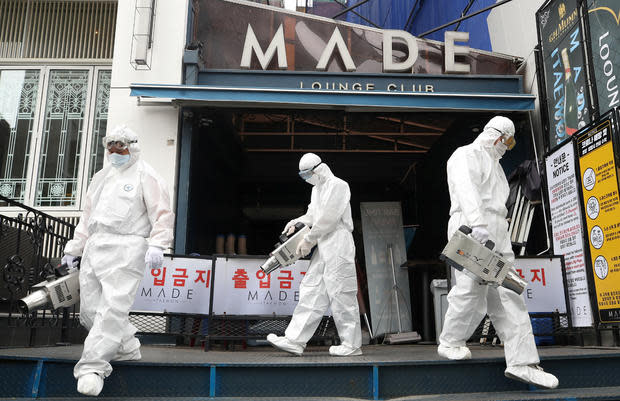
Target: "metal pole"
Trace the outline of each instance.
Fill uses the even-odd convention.
[[[502,5],[513,0],[504,0],[495,4],[482,9],[475,12],[471,14],[464,16],[452,21],[433,29],[418,35],[415,35],[419,38],[423,38],[423,37],[435,32],[464,20],[472,17],[489,10]]]
[[[398,288],[395,277],[395,271],[393,259],[392,244],[388,244],[388,248],[389,252],[392,271],[393,284],[394,298],[398,320],[398,332],[401,333],[402,331],[401,315],[400,314],[398,294]]]
[[[341,11],[332,17],[334,19],[335,19],[341,15],[342,15],[364,4],[371,0],[363,0],[354,5]]]

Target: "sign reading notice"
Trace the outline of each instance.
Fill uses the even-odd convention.
[[[552,312],[567,313],[563,275],[562,272],[562,257],[553,256],[555,257],[533,258],[525,258],[517,257],[515,261],[515,270],[528,284],[523,293],[523,296],[529,313],[548,313]]]
[[[404,237],[401,206],[400,202],[363,202],[360,204],[361,212],[363,238],[371,317],[374,335],[379,335],[387,333],[394,333],[399,331],[399,320],[397,308],[400,312],[401,330],[408,333],[412,328],[408,270],[399,267],[407,260]],[[395,278],[398,289],[398,308],[396,305],[393,284]],[[392,271],[392,259],[394,269]]]
[[[309,266],[309,260],[299,260],[292,265],[281,268],[267,275],[260,269],[260,265],[268,258],[266,256],[253,258],[217,257],[215,265],[215,277],[213,303],[213,315],[269,315],[288,316],[292,315],[299,299],[299,285]]]
[[[165,256],[162,268],[158,269],[147,268],[139,288],[131,311],[145,311],[179,313],[209,314],[210,298],[212,279],[212,259],[177,257]]]
[[[610,113],[577,138],[582,195],[590,253],[590,267],[593,274],[596,297],[600,322],[605,323],[611,323],[620,322],[620,204],[617,167],[614,156],[614,146],[616,121]]]
[[[564,255],[568,297],[570,305],[572,322],[574,327],[589,327],[593,325],[593,320],[589,295],[584,249],[582,221],[577,179],[575,173],[574,147],[572,142],[568,142],[549,155],[546,159],[546,171],[548,194],[552,227],[554,254]]]

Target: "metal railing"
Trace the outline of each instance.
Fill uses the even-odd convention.
[[[74,225],[8,198],[0,196],[0,204],[8,208],[10,213],[0,214],[0,333],[0,345],[29,346],[66,341],[70,341],[69,329],[79,327],[75,310],[39,311],[24,315],[18,311],[17,301],[27,295],[32,286],[40,282],[53,272],[54,266],[59,263],[65,244],[73,235]]]

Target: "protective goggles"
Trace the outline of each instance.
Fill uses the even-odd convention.
[[[306,180],[313,176],[313,171],[322,163],[320,163],[311,168],[299,171],[299,176],[304,180]]]
[[[107,150],[111,150],[113,149],[122,151],[128,148],[131,143],[135,143],[138,141],[128,141],[116,140],[108,139],[104,137],[102,141],[103,145]]]
[[[507,148],[509,150],[513,149],[516,144],[516,139],[515,141],[514,136],[502,135],[500,138],[501,141]]]

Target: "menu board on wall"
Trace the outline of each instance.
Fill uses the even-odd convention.
[[[537,12],[537,23],[542,52],[546,102],[549,128],[547,141],[550,149],[564,141],[581,128],[588,124],[590,120],[590,104],[586,82],[586,69],[584,59],[583,34],[579,21],[579,12],[576,0],[552,1]]]
[[[573,142],[569,141],[547,156],[545,160],[549,204],[551,222],[554,254],[564,255],[567,290],[572,322],[574,327],[589,327],[593,325],[593,320],[589,295],[584,249],[581,209],[579,198],[579,189],[575,169],[574,149]]]
[[[598,98],[598,111],[602,114],[620,105],[620,95],[619,91],[620,77],[620,9],[618,0],[588,0],[588,19],[590,31],[590,45],[592,53],[593,66]]]
[[[618,166],[616,162],[614,149],[617,139],[616,122],[613,114],[609,113],[577,138],[577,145],[580,175],[581,179],[582,207],[585,212],[586,231],[589,247],[589,269],[592,274],[598,311],[598,315],[600,323],[620,323],[620,203],[618,179]]]

